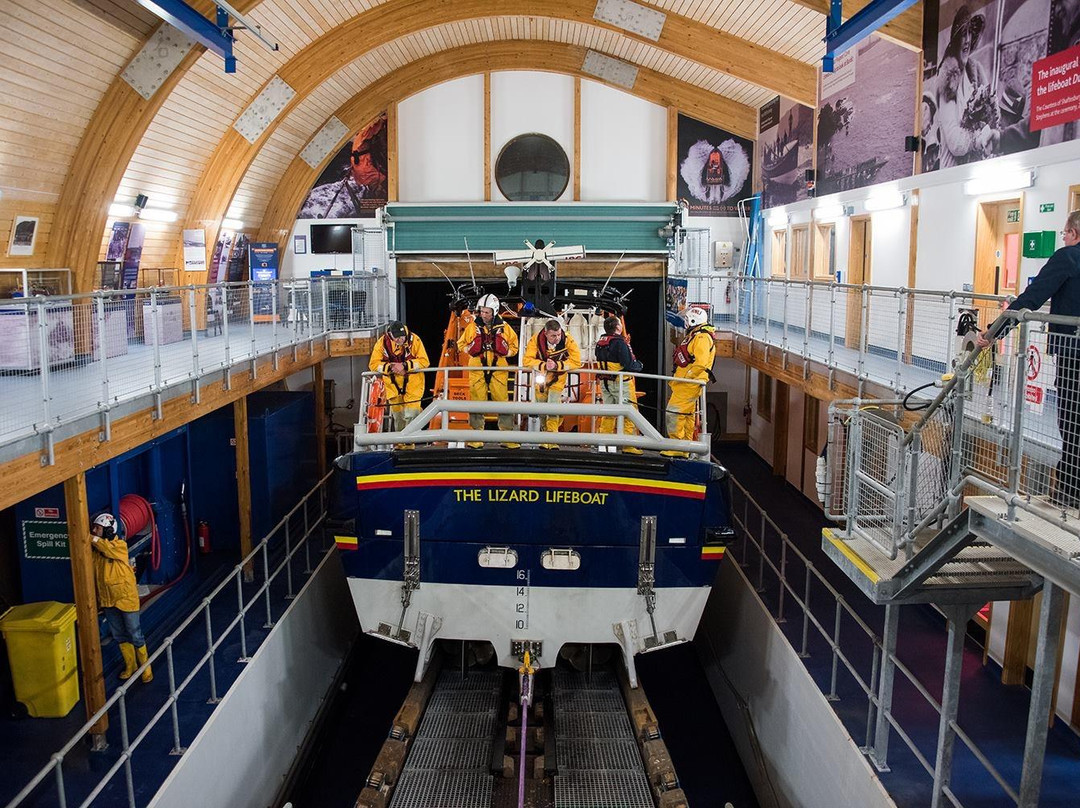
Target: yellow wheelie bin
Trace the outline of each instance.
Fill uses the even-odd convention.
[[[76,610],[74,605],[51,602],[39,602],[12,607],[0,619],[0,628],[7,646],[16,698],[33,717],[62,717],[67,715],[79,700],[79,686],[75,634]]]

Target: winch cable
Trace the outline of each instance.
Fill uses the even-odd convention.
[[[121,499],[120,508],[121,518],[124,522],[128,535],[132,535],[127,525],[137,525],[139,517],[144,519],[135,534],[144,529],[148,520],[153,526],[151,561],[152,569],[157,570],[160,566],[160,538],[150,503],[138,495],[127,495]],[[192,556],[192,539],[188,517],[186,493],[186,482],[181,482],[180,499],[181,520],[184,528],[186,553],[184,565],[178,575],[172,580],[148,593],[140,598],[140,606],[171,588],[184,578],[190,567]],[[125,512],[133,519],[131,523],[125,517]],[[125,511],[126,500],[129,505]],[[157,563],[153,562],[156,556]],[[145,518],[148,512],[149,518]]]
[[[525,650],[523,663],[519,670],[521,695],[520,699],[521,711],[521,720],[519,753],[518,808],[525,808],[525,790],[527,727],[528,710],[531,705],[533,696],[532,686],[535,669],[531,664],[529,651]]]

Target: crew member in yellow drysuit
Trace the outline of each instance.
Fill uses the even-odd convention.
[[[669,439],[693,440],[695,424],[694,413],[702,391],[701,385],[684,382],[679,379],[698,379],[707,381],[712,378],[712,368],[715,357],[715,345],[712,326],[708,324],[708,314],[700,307],[689,307],[685,313],[686,334],[674,352],[673,360],[675,367],[673,380],[669,382],[670,394],[666,415],[666,426]],[[687,452],[665,450],[661,454],[674,457],[689,457]]]
[[[469,392],[471,401],[508,401],[508,373],[504,371],[497,372],[492,368],[509,366],[508,358],[517,357],[519,345],[517,335],[512,327],[499,316],[500,301],[494,294],[486,294],[477,301],[477,317],[467,325],[458,343],[458,350],[469,355],[468,366],[482,366],[483,370],[469,373]],[[485,416],[481,413],[470,413],[469,422],[472,429],[483,430]],[[500,430],[507,431],[514,428],[512,415],[502,413],[498,419]],[[484,443],[477,441],[466,444],[471,448],[482,448]],[[503,443],[506,448],[519,448],[520,443]]]
[[[140,602],[134,572],[130,563],[126,541],[117,535],[117,520],[110,513],[102,513],[95,518],[91,526],[91,546],[94,551],[93,562],[98,604],[109,626],[110,632],[119,645],[125,666],[119,677],[122,681],[130,678],[141,665],[147,662],[148,654],[140,623]],[[149,664],[142,673],[141,682],[148,683],[154,678]]]
[[[422,398],[425,386],[423,373],[416,372],[429,367],[428,355],[419,337],[409,331],[403,323],[396,321],[391,323],[384,335],[376,342],[369,361],[369,370],[383,373],[385,377],[385,388],[391,411],[395,431],[400,431],[420,413]],[[413,444],[400,444],[398,448],[413,448]]]
[[[536,402],[559,403],[567,380],[567,372],[581,368],[581,353],[578,345],[572,336],[565,332],[559,320],[551,319],[545,325],[543,329],[531,338],[522,357],[522,365],[534,369],[534,382],[535,398]],[[563,418],[557,415],[550,415],[545,418],[544,430],[548,432],[558,432]],[[558,449],[556,444],[547,443],[540,446],[546,449]]]

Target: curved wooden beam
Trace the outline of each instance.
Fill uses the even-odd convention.
[[[305,97],[300,88],[312,88],[363,53],[402,36],[442,24],[494,16],[537,16],[570,20],[619,32],[624,36],[712,68],[812,106],[816,104],[816,67],[668,11],[659,40],[653,41],[593,19],[596,0],[391,0],[348,20],[304,48],[276,73],[299,93],[288,109]],[[76,290],[88,289],[98,255],[108,209],[138,143],[166,98],[204,51],[198,47],[189,54],[163,87],[146,102],[119,75],[95,112],[81,142],[79,156],[62,191],[48,255],[50,264],[72,267]],[[257,5],[256,0],[237,0],[238,10],[245,11]]]
[[[579,47],[530,40],[489,43],[448,50],[411,63],[373,83],[332,113],[345,124],[350,137],[394,101],[400,101],[431,86],[460,77],[498,70],[538,70],[576,75],[595,80],[581,71],[585,50]],[[723,126],[734,132],[749,136],[756,124],[756,110],[741,104],[738,119],[731,116],[733,102],[697,87],[648,70],[640,69],[633,94],[660,105],[679,108],[701,120]],[[339,149],[339,145],[314,169],[297,155],[272,191],[259,231],[258,240],[284,242],[291,231],[299,208],[316,179]]]
[[[405,98],[434,83],[431,79],[432,70],[445,77],[439,81],[485,71],[484,67],[473,69],[473,64],[488,65],[486,70],[525,69],[562,73],[602,81],[582,72],[585,48],[540,40],[507,40],[466,46],[442,52],[411,63],[363,90],[360,95],[369,96],[375,87],[393,86],[393,94],[382,93],[383,105]],[[275,124],[253,145],[231,128],[220,142],[194,191],[184,227],[205,229],[208,249],[216,242],[220,223],[253,160],[274,128]],[[666,107],[674,107],[695,117],[751,139],[756,137],[757,113],[756,109],[640,66],[632,94]],[[345,103],[335,115],[350,126],[350,136],[374,115],[351,122],[342,118],[342,110],[349,110],[355,99]],[[302,189],[305,194],[310,187],[309,183]]]

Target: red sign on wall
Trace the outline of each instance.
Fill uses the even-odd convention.
[[[1033,65],[1030,131],[1036,131],[1053,126],[1080,119],[1080,44],[1056,54],[1037,61]]]

